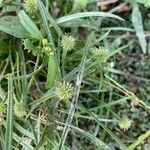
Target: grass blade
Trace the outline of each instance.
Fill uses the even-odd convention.
[[[18,38],[26,38],[30,37],[30,35],[20,22],[16,17],[2,17],[4,18],[0,19],[0,31],[2,31],[8,34]]]
[[[147,132],[139,136],[137,140],[133,143],[127,147],[127,150],[133,150],[133,149],[137,148],[137,146],[143,142],[146,138],[150,137],[150,130],[147,131]]]
[[[46,9],[42,2],[40,1],[42,0],[38,0],[40,12],[46,14],[44,15],[48,17],[47,18],[52,26],[53,26],[55,30],[59,36],[63,36],[63,33],[55,21],[50,14]]]
[[[12,135],[13,131],[13,85],[12,74],[9,74],[8,79],[8,98],[7,109],[7,113],[6,128],[6,140],[4,150],[12,150],[12,141],[13,133]]]
[[[72,102],[71,107],[69,111],[66,123],[66,126],[64,127],[61,139],[59,146],[59,149],[62,149],[64,146],[69,130],[68,124],[69,125],[70,125],[72,121],[74,113],[75,113],[76,106],[78,99],[80,91],[81,84],[84,72],[85,65],[87,57],[88,51],[92,45],[93,34],[91,34],[88,38],[84,49],[83,51],[83,55],[80,65],[79,73],[78,74],[76,84],[74,95]]]
[[[132,20],[135,31],[137,36],[139,40],[140,45],[144,54],[146,53],[146,49],[147,45],[144,32],[143,27],[142,21],[142,17],[137,3],[135,2],[133,2],[132,15]]]
[[[121,149],[124,149],[122,150],[126,149],[126,147],[115,134],[112,133],[114,132],[112,132],[98,119],[94,113],[93,113],[87,109],[82,105],[80,105],[80,108],[90,115],[90,116],[94,118],[94,119],[107,133],[117,142]]]
[[[43,38],[39,30],[35,24],[34,23],[25,12],[26,11],[22,10],[18,13],[20,14],[18,15],[22,24],[26,30],[30,33],[33,38],[38,39],[42,39]]]
[[[73,130],[79,133],[84,136],[88,139],[96,146],[101,150],[111,150],[111,148],[107,146],[104,142],[98,139],[98,138],[91,134],[86,131],[83,130],[75,126],[69,125],[67,126],[73,129]],[[61,124],[63,124],[62,122]],[[66,125],[65,123],[64,125]]]
[[[73,20],[80,19],[78,18],[91,17],[107,17],[114,18],[119,20],[123,20],[122,21],[124,20],[120,17],[116,15],[110,13],[100,12],[80,12],[82,13],[77,13],[66,16],[63,17],[58,19],[57,22],[57,24],[59,24]]]

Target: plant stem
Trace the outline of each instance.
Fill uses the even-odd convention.
[[[79,71],[77,78],[75,89],[74,96],[72,100],[70,108],[67,119],[66,124],[63,130],[63,131],[59,145],[59,146],[58,150],[62,150],[62,148],[63,148],[68,134],[70,127],[67,125],[70,125],[73,119],[73,118],[75,111],[79,95],[80,91],[81,85],[82,80],[85,66],[86,61],[89,48],[91,47],[93,34],[91,34],[88,38],[86,44],[86,45],[83,52],[83,56],[80,64]]]

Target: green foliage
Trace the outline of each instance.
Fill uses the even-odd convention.
[[[135,141],[133,142],[135,143],[133,143],[127,147],[127,150],[133,150],[134,149],[140,144],[147,138],[150,136],[150,130],[147,131],[147,132],[139,136],[137,140]]]
[[[25,12],[26,11],[22,10],[18,13],[20,14],[18,15],[22,24],[26,30],[30,33],[32,37],[38,39],[42,39],[42,36],[39,30],[35,24],[34,23]]]
[[[147,53],[146,52],[147,45],[144,32],[143,27],[142,21],[142,17],[139,9],[137,3],[133,3],[132,15],[132,19],[133,25],[135,29],[136,34],[139,40],[143,53]]]
[[[12,141],[13,135],[13,85],[12,74],[9,74],[8,79],[8,96],[7,111],[7,115],[6,130],[5,145],[4,150],[11,150],[13,146],[12,147],[13,142],[12,144],[13,139]]]
[[[46,83],[45,84],[47,85],[45,85],[47,89],[53,86],[54,83],[57,75],[56,65],[55,56],[54,58],[54,53],[52,52],[50,52],[48,56],[48,70]]]
[[[0,149],[9,150],[13,149],[32,150],[69,150],[73,149],[90,150],[99,150],[132,149],[143,148],[148,142],[150,121],[148,115],[150,109],[149,98],[149,46],[148,36],[149,22],[148,9],[139,4],[149,5],[149,1],[117,1],[104,8],[109,10],[102,11],[103,5],[98,6],[97,0],[71,0],[67,1],[53,0],[49,1],[35,0],[28,0],[22,1],[13,0],[9,1],[0,1],[1,16],[0,17],[0,128]],[[128,7],[131,4],[132,11],[121,13],[116,12],[116,8],[122,7],[122,3]],[[115,14],[110,13],[115,11]]]
[[[150,7],[150,1],[148,0],[135,0],[139,3],[144,4],[145,7]]]
[[[19,38],[25,38],[29,37],[29,33],[27,31],[20,22],[18,18],[16,17],[9,17],[7,16],[0,19],[0,31],[2,31],[6,33],[16,37]]]

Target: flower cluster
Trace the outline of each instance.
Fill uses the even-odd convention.
[[[51,45],[48,41],[47,39],[43,39],[42,41],[43,47],[43,52],[50,54],[48,53],[52,52]]]
[[[103,63],[106,62],[109,57],[109,52],[106,48],[102,47],[96,48],[95,46],[95,48],[91,50],[91,52],[93,55],[94,56],[101,62]]]
[[[78,0],[76,1],[77,5],[76,3],[77,6],[75,6],[79,9],[85,9],[87,5],[87,0]]]
[[[15,116],[22,117],[26,115],[26,112],[24,106],[22,102],[15,101],[14,108],[14,113],[17,115]]]
[[[123,118],[122,118],[118,120],[118,124],[121,129],[128,130],[130,127],[132,123],[132,121],[125,117]]]
[[[38,7],[37,0],[25,0],[24,3],[24,7],[27,12],[32,14],[33,13],[37,11]]]
[[[6,111],[6,104],[4,102],[0,102],[0,125],[2,125],[4,120],[4,115],[3,115]]]
[[[0,103],[0,113],[5,113],[6,111],[6,107],[5,103],[1,102]]]
[[[73,93],[73,89],[72,85],[68,82],[63,81],[62,83],[60,82],[58,83],[55,89],[55,93],[57,97],[61,100],[70,100],[68,99],[72,98]]]
[[[61,43],[61,45],[63,49],[65,52],[69,51],[73,49],[75,45],[75,38],[71,37],[73,36],[64,35],[62,38]]]

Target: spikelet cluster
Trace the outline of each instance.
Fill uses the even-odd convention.
[[[109,52],[106,48],[102,47],[96,48],[95,46],[95,48],[91,50],[91,52],[93,55],[94,56],[99,60],[102,62],[106,62],[109,57]]]
[[[37,0],[24,0],[24,7],[27,12],[32,14],[33,13],[37,11],[38,7]]]
[[[73,7],[74,11],[75,10],[85,9],[87,5],[88,1],[89,0],[75,0]]]
[[[127,130],[131,127],[132,121],[125,117],[123,118],[122,118],[118,120],[118,124],[121,129]]]
[[[48,41],[47,39],[43,39],[42,42],[43,46],[43,50],[42,51],[48,54],[51,52],[52,52],[51,45]]]
[[[68,100],[72,98],[73,94],[73,89],[72,85],[68,82],[62,81],[64,82],[59,82],[56,87],[55,89],[55,93],[57,97],[61,100]]]
[[[61,43],[61,45],[63,49],[65,52],[69,51],[73,49],[75,45],[75,38],[71,37],[73,36],[64,35],[62,38]]]
[[[87,4],[87,0],[76,0],[77,6],[77,8],[82,9],[86,8]]]
[[[14,112],[17,117],[22,117],[26,115],[26,112],[24,106],[22,102],[15,101],[14,108]]]
[[[0,102],[0,113],[5,113],[6,111],[6,104],[2,102]]]
[[[0,102],[0,125],[2,125],[4,120],[4,115],[3,115],[6,111],[6,106],[4,102]]]

